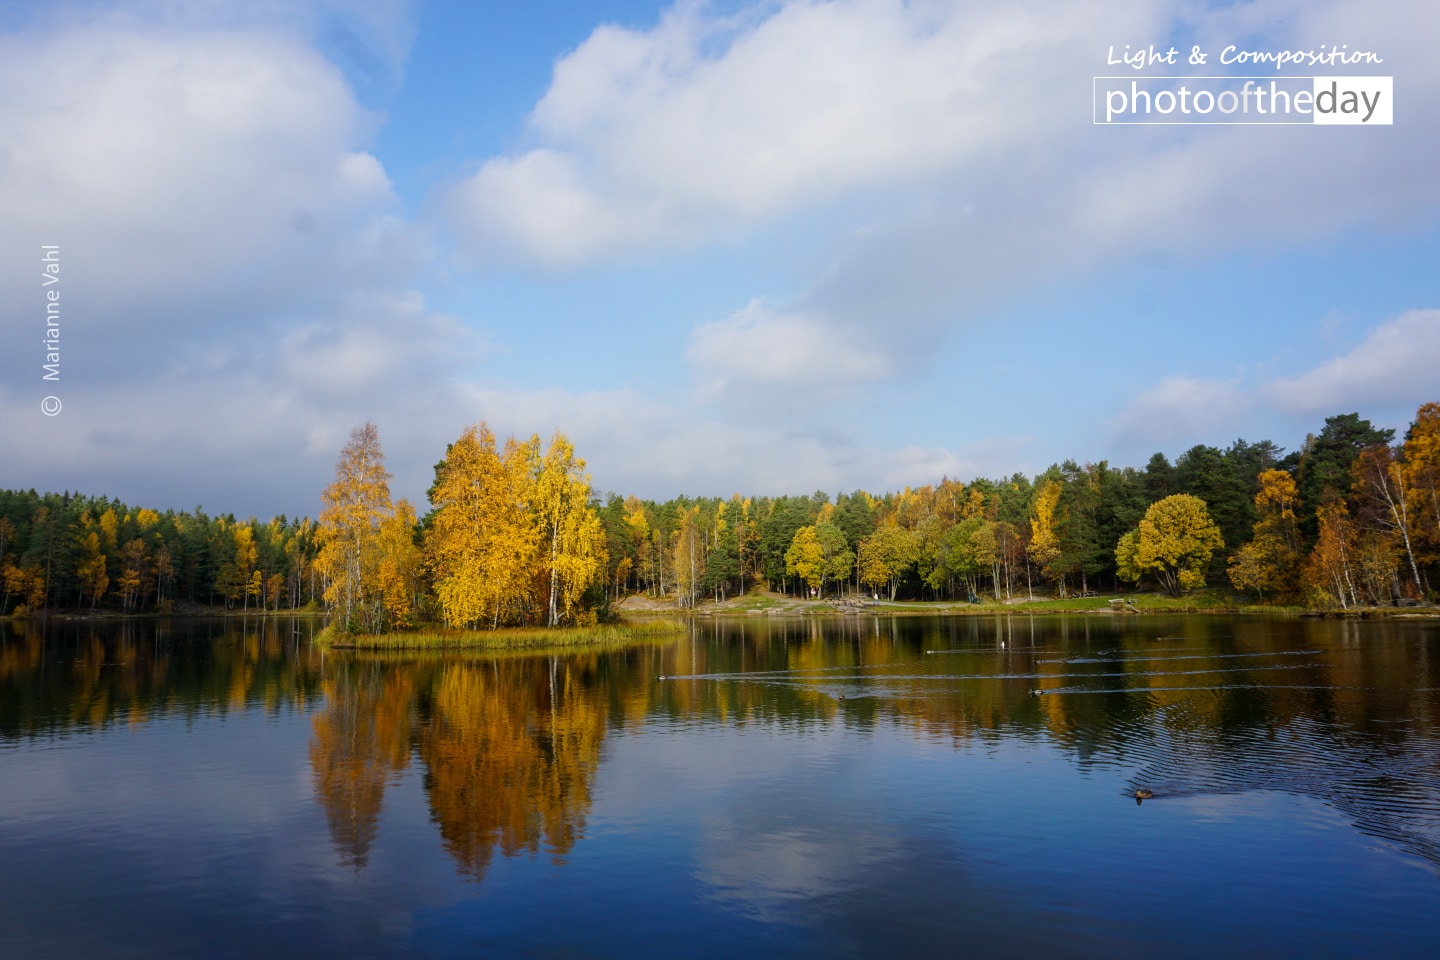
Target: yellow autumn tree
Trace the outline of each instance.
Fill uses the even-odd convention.
[[[1285,470],[1265,470],[1257,477],[1260,488],[1253,499],[1260,516],[1254,526],[1254,536],[1251,542],[1239,548],[1231,558],[1227,571],[1228,577],[1238,590],[1255,589],[1262,597],[1267,590],[1283,595],[1293,595],[1298,591],[1301,560],[1300,540],[1295,510],[1300,500],[1293,477]]]
[[[798,528],[785,554],[786,576],[798,576],[807,584],[812,595],[818,591],[823,582],[825,573],[825,559],[824,550],[817,535],[816,529],[814,525]]]
[[[379,581],[380,552],[377,546],[380,524],[391,512],[389,485],[390,474],[386,471],[377,428],[370,422],[353,430],[336,464],[335,479],[323,492],[323,507],[317,531],[320,546],[316,565],[328,582],[323,597],[344,630],[377,632],[384,627],[384,608]]]
[[[137,538],[126,542],[120,553],[121,569],[116,585],[121,596],[122,608],[127,611],[135,609],[141,599],[143,589],[148,584],[146,575],[148,559],[144,542]]]
[[[683,606],[693,606],[696,600],[698,588],[704,565],[701,553],[701,535],[698,523],[700,509],[698,504],[686,509],[682,509],[676,523],[676,528],[672,534],[671,557],[678,602]]]
[[[429,494],[435,513],[425,542],[426,562],[434,578],[434,588],[444,622],[451,626],[490,625],[521,619],[530,602],[538,540],[530,504],[534,495],[538,439],[520,445],[511,437],[502,453],[496,450],[494,434],[483,421],[467,428],[448,449],[445,459],[436,467],[436,481]]]
[[[585,473],[585,461],[574,456],[573,444],[557,429],[541,462],[535,486],[533,504],[537,528],[541,535],[540,552],[548,583],[547,623],[551,626],[574,621],[579,602],[586,589],[602,574],[608,560],[603,526],[591,502],[590,476]]]
[[[1206,569],[1214,552],[1223,547],[1223,539],[1218,528],[1209,516],[1205,501],[1190,494],[1175,494],[1151,504],[1137,528],[1124,535],[1117,545],[1116,554],[1120,577],[1134,583],[1146,572],[1154,572],[1168,593],[1178,596],[1184,591],[1204,586]]]
[[[235,526],[232,533],[234,544],[233,567],[233,590],[230,599],[241,600],[247,611],[250,596],[258,596],[260,592],[260,571],[255,569],[258,553],[252,528],[247,524],[242,523]]]
[[[1035,499],[1031,521],[1031,539],[1027,549],[1028,556],[1048,577],[1056,578],[1051,566],[1061,557],[1061,548],[1058,533],[1057,508],[1063,488],[1061,483],[1051,480],[1040,487]]]
[[[380,522],[378,542],[380,559],[378,574],[382,600],[388,619],[392,624],[406,626],[411,625],[419,591],[421,552],[415,541],[416,516],[413,506],[404,498],[394,504],[393,514]]]
[[[623,502],[625,528],[628,532],[635,558],[637,578],[637,585],[653,583],[653,551],[651,541],[651,529],[643,502],[631,495]]]
[[[915,565],[919,552],[918,536],[912,531],[907,531],[892,525],[884,525],[860,541],[858,558],[860,582],[876,591],[882,586],[888,587],[890,601],[894,600],[901,580]]]
[[[1402,547],[1412,579],[1416,598],[1423,594],[1423,585],[1416,560],[1413,530],[1416,524],[1418,497],[1410,482],[1411,474],[1387,444],[1375,444],[1361,451],[1352,466],[1352,495],[1366,505],[1375,525],[1379,527]]]
[[[1429,550],[1429,561],[1433,563],[1440,552],[1440,402],[1423,404],[1417,412],[1416,419],[1407,433],[1403,448],[1403,456],[1408,482],[1415,493],[1417,504],[1417,540]]]
[[[1317,510],[1318,532],[1317,540],[1302,570],[1303,583],[1307,591],[1309,602],[1338,603],[1343,609],[1358,603],[1352,569],[1357,537],[1355,529],[1344,503],[1336,498],[1329,498]]]
[[[75,567],[75,575],[81,586],[83,593],[89,593],[92,609],[96,606],[108,587],[110,581],[108,576],[105,556],[101,546],[100,534],[93,529],[79,537],[79,558]]]

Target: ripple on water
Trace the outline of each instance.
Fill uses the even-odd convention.
[[[1300,717],[1279,728],[1247,728],[1224,730],[1197,724],[1153,723],[1145,736],[1136,735],[1127,752],[1139,765],[1128,790],[1146,786],[1160,798],[1179,798],[1269,790],[1313,797],[1344,813],[1362,832],[1393,844],[1440,867],[1440,739],[1420,732],[1407,738],[1404,751],[1388,750],[1325,721]],[[1181,718],[1186,706],[1169,708]]]

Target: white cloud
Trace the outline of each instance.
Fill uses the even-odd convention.
[[[1215,264],[1234,254],[1307,246],[1349,230],[1390,230],[1415,224],[1440,209],[1440,183],[1426,165],[1440,100],[1422,96],[1407,100],[1404,124],[1338,135],[1308,127],[1106,128],[1090,124],[1090,83],[1111,44],[1157,42],[1183,32],[1214,52],[1234,41],[1262,49],[1315,48],[1334,41],[1383,52],[1397,74],[1396,91],[1440,88],[1440,70],[1426,48],[1427,25],[1440,31],[1440,9],[1429,3],[1395,3],[1385,17],[1368,17],[1350,0],[1305,5],[1269,0],[1233,8],[1183,7],[1164,0],[988,5],[949,0],[920,3],[795,0],[754,6],[729,18],[702,4],[680,4],[649,30],[603,26],[556,64],[551,86],[529,117],[526,148],[488,159],[452,193],[453,226],[476,261],[563,269],[719,245],[739,236],[800,235],[804,249],[783,265],[792,289],[747,289],[738,296],[784,305],[759,311],[752,305],[694,330],[685,355],[709,397],[750,398],[785,409],[801,408],[830,367],[851,387],[903,382],[923,371],[952,332],[1026,292],[1085,275],[1123,282],[1145,262]],[[1165,432],[1142,416],[1124,427],[1148,435]]]
[[[1347,353],[1300,376],[1277,381],[1267,388],[1267,395],[1284,410],[1301,413],[1332,412],[1371,406],[1417,406],[1440,395],[1440,309],[1411,310],[1369,332],[1366,339]]]
[[[1062,63],[1093,58],[1099,36],[1092,11],[1071,3],[975,9],[966,4],[845,0],[823,3],[801,1],[756,7],[736,19],[721,18],[702,4],[682,3],[646,32],[605,25],[556,65],[551,87],[529,118],[535,149],[490,159],[456,191],[458,228],[482,257],[505,254],[561,266],[707,236],[858,190],[926,177],[995,152],[1048,146],[1055,118],[1086,92],[1067,77]],[[1124,5],[1130,28],[1142,28],[1154,16],[1134,3]]]
[[[654,211],[639,205],[628,205],[590,189],[580,171],[579,161],[572,155],[541,148],[519,157],[490,160],[456,191],[455,199],[467,218],[460,227],[475,248],[474,253],[486,259],[508,259],[512,248],[522,255],[537,252],[543,260],[558,265],[572,265],[589,259],[597,250],[619,247],[630,248],[665,232]]]
[[[754,249],[776,254],[757,274],[789,277],[796,289],[725,292],[736,312],[714,311],[682,348],[702,391],[664,396],[642,378],[681,359],[648,352],[655,330],[625,327],[634,388],[582,393],[477,380],[469,361],[485,357],[486,344],[411,291],[433,254],[426,236],[403,219],[383,165],[370,151],[375,126],[336,50],[345,46],[394,73],[406,56],[405,6],[352,0],[243,3],[121,3],[133,16],[62,18],[0,38],[0,211],[0,484],[94,490],[151,502],[309,511],[350,428],[368,418],[380,424],[400,492],[421,495],[432,463],[466,423],[487,416],[500,432],[570,432],[603,487],[652,495],[892,488],[1024,467],[1006,453],[984,453],[984,432],[1013,431],[1014,420],[946,402],[961,392],[913,377],[951,330],[1018,292],[1088,270],[1124,282],[1126,265],[1152,252],[1190,261],[1432,219],[1440,197],[1431,159],[1440,106],[1428,38],[1440,30],[1440,7],[1395,3],[1378,18],[1351,2],[1184,8],[1184,27],[1221,42],[1252,35],[1258,47],[1343,42],[1384,51],[1407,98],[1392,130],[1116,130],[1089,125],[1089,83],[1109,43],[1163,41],[1178,9],[1167,0],[991,5],[944,0],[761,3],[731,18],[685,3],[648,31],[603,27],[556,65],[552,86],[532,112],[521,150],[484,160],[457,190],[460,231],[479,258],[566,267],[676,251],[771,230]],[[1335,362],[1269,388],[1192,373],[1155,385],[1115,419],[1118,431],[1151,442],[1232,423],[1270,398],[1292,410],[1337,409],[1429,388],[1421,366],[1435,367],[1432,310],[1395,320],[1409,332],[1398,355],[1382,332]],[[35,372],[36,250],[54,239],[62,243],[67,334],[65,414],[42,418]],[[975,438],[915,431],[886,440],[874,421],[909,409],[955,433],[984,420]],[[735,290],[724,264],[694,268],[697,285]],[[516,327],[511,348],[550,350]],[[1016,336],[1059,335],[1038,322]]]
[[[255,282],[257,273],[281,276],[294,285],[309,267],[329,275],[324,255],[337,238],[394,204],[387,180],[376,159],[355,148],[369,122],[337,72],[312,51],[282,36],[256,33],[170,34],[162,31],[126,32],[96,26],[42,38],[6,36],[0,46],[0,156],[7,158],[0,188],[7,242],[28,248],[55,241],[70,250],[73,264],[113,307],[152,300],[159,286],[173,302],[209,294],[219,285],[234,293]],[[151,312],[150,324],[164,323],[165,313]],[[14,269],[15,257],[7,256],[0,272]],[[122,315],[113,309],[101,321]]]
[[[1114,419],[1112,425],[1118,442],[1124,445],[1164,444],[1179,441],[1195,442],[1197,438],[1209,436],[1217,430],[1229,430],[1244,417],[1253,404],[1252,395],[1235,381],[1219,381],[1183,376],[1172,376],[1138,394]]]
[[[967,481],[983,475],[978,463],[963,458],[946,448],[912,445],[891,452],[879,476],[879,484],[873,488],[873,492],[885,491],[936,483],[942,477]],[[1004,476],[1003,471],[989,474],[992,476]]]
[[[269,4],[270,21],[255,5],[137,3],[99,9],[73,4],[55,9],[22,32],[0,35],[0,339],[0,431],[7,454],[0,466],[0,484],[106,493],[149,504],[313,513],[315,500],[349,428],[383,412],[434,414],[459,364],[482,347],[452,319],[434,314],[408,286],[429,253],[425,239],[396,216],[397,202],[382,164],[365,147],[375,121],[358,103],[345,78],[306,39],[314,20],[362,25],[363,3]],[[62,381],[39,382],[39,245],[61,247]],[[53,391],[65,404],[58,417],[42,417],[38,400]],[[397,51],[381,46],[378,63],[391,68]]]
[[[430,480],[429,469],[464,423],[466,395],[456,383],[465,362],[483,356],[486,344],[451,318],[433,312],[416,294],[356,295],[342,301],[331,318],[305,324],[279,338],[235,338],[223,344],[166,352],[163,360],[117,382],[71,375],[69,366],[60,383],[29,386],[30,379],[0,385],[0,416],[7,455],[0,464],[0,485],[111,494],[139,505],[189,507],[198,502],[242,514],[317,513],[320,492],[351,429],[369,419],[378,424],[400,495],[421,498]],[[43,416],[38,401],[48,391],[62,397],[64,406],[58,417]]]
[[[1410,310],[1374,328],[1354,348],[1297,376],[1267,379],[1239,376],[1225,381],[1184,375],[1171,376],[1135,395],[1111,421],[1113,443],[1128,449],[1177,443],[1215,442],[1238,434],[1256,435],[1278,427],[1293,437],[1315,429],[1315,416],[1357,411],[1398,426],[1422,404],[1435,399],[1440,378],[1440,309]]]
[[[774,312],[758,299],[724,321],[703,325],[692,332],[686,358],[703,379],[703,390],[709,394],[772,388],[801,389],[824,395],[853,390],[856,384],[878,380],[888,373],[889,360],[857,331],[835,327],[805,314]]]
[[[558,426],[573,441],[578,455],[586,459],[597,489],[664,499],[680,494],[704,495],[808,493],[818,489],[834,493],[859,487],[879,491],[936,482],[941,475],[974,477],[980,466],[939,447],[896,446],[868,441],[861,430],[838,427],[822,430],[789,413],[739,417],[717,415],[684,398],[646,396],[631,390],[576,393],[559,389],[527,390],[493,386],[462,388],[448,413],[439,418],[441,434],[433,438],[437,451],[457,436],[465,424],[484,418],[498,436],[539,434],[544,440]]]
[[[1419,147],[1438,108],[1423,97],[1407,102],[1407,123],[1365,137],[1316,137],[1317,131],[1235,127],[1118,129],[1090,125],[1090,76],[1107,70],[1105,53],[1124,38],[1144,38],[1163,46],[1182,20],[1185,33],[1212,53],[1240,39],[1262,49],[1319,48],[1342,36],[1356,49],[1383,50],[1399,75],[1397,90],[1422,88],[1437,78],[1424,44],[1440,21],[1433,3],[1396,3],[1386,18],[1364,15],[1348,0],[1304,6],[1274,0],[1231,9],[1177,8],[1164,0],[983,5],[954,0],[907,4],[890,0],[791,0],[724,17],[705,4],[680,3],[648,31],[604,25],[555,65],[551,86],[528,120],[531,147],[489,159],[453,193],[456,227],[477,257],[564,267],[713,240],[801,209],[896,187],[925,191],[947,214],[977,198],[999,198],[991,216],[935,247],[951,264],[971,258],[980,269],[958,268],[964,281],[993,272],[991,250],[1007,260],[1006,279],[1055,257],[1061,266],[1099,262],[1148,247],[1206,254],[1241,243],[1291,242],[1356,222],[1413,222],[1414,210],[1440,201]]]

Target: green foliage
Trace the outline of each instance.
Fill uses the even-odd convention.
[[[1067,460],[1038,475],[940,483],[875,495],[865,492],[726,499],[682,496],[661,502],[610,495],[592,510],[599,526],[592,555],[604,558],[603,575],[588,585],[578,606],[592,611],[634,589],[657,597],[726,598],[758,584],[791,591],[799,584],[825,591],[861,588],[897,599],[961,600],[971,592],[1000,599],[1049,579],[1059,591],[1107,589],[1151,575],[1177,593],[1228,567],[1232,585],[1277,600],[1325,594],[1338,604],[1393,600],[1396,564],[1405,565],[1406,593],[1418,595],[1440,570],[1440,404],[1426,404],[1384,471],[1357,469],[1363,449],[1387,445],[1394,435],[1353,414],[1332,417],[1288,458],[1271,442],[1191,447],[1172,463],[1159,452],[1141,469]],[[266,609],[313,609],[327,583],[316,567],[316,525],[308,519],[237,520],[232,514],[137,510],[113,499],[31,491],[0,491],[0,615],[25,608],[34,616],[69,608],[133,611],[185,610],[207,604]],[[1200,550],[1183,562],[1163,562],[1140,533],[1152,506],[1181,493],[1201,499],[1220,539],[1199,567]],[[413,578],[399,564],[381,579],[397,620],[437,617],[429,570]],[[557,565],[543,581],[516,588],[564,610],[566,575]],[[1295,481],[1294,504],[1277,506],[1278,479],[1262,505],[1262,477],[1280,467]],[[408,532],[413,544],[425,543],[437,520],[434,510]],[[1331,522],[1323,538],[1316,515],[1327,503]],[[391,552],[399,555],[406,530],[396,530]]]
[[[1328,495],[1340,500],[1347,499],[1352,482],[1351,468],[1362,449],[1375,444],[1389,444],[1395,435],[1393,429],[1378,429],[1356,412],[1327,418],[1320,434],[1308,436],[1301,451],[1286,460],[1284,466],[1293,469],[1299,494],[1302,536],[1307,545],[1314,543],[1318,535],[1317,517],[1319,508]]]
[[[1211,518],[1219,530],[1225,543],[1238,544],[1248,538],[1256,518],[1253,502],[1254,485],[1243,475],[1242,460],[1232,459],[1216,447],[1197,445],[1184,453],[1176,460],[1175,477],[1177,491],[1195,496],[1204,502]],[[1223,569],[1223,553],[1216,556],[1217,570]]]
[[[832,522],[843,531],[847,547],[853,551],[858,550],[859,543],[873,532],[876,525],[870,496],[863,491],[857,491],[849,495],[840,494],[837,498]]]
[[[211,517],[198,507],[189,512],[132,507],[118,500],[65,493],[0,490],[0,614],[12,613],[22,603],[33,615],[64,609],[164,612],[181,605],[263,606],[263,611],[300,608],[317,598],[321,585],[310,569],[316,553],[314,522],[280,516],[268,521],[238,521],[231,515]],[[265,582],[279,575],[281,588],[273,601],[247,593],[257,571]]]
[[[1148,462],[1141,481],[1144,497],[1147,503],[1158,501],[1177,491],[1175,473],[1175,469],[1163,453],[1158,452],[1152,455]]]
[[[884,586],[888,588],[890,600],[894,600],[900,584],[913,569],[918,557],[919,547],[918,540],[914,533],[892,525],[881,527],[861,542],[859,552],[859,569],[861,583],[874,589]]]

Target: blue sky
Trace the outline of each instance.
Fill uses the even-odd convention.
[[[1036,472],[1065,457],[1141,466],[1151,454],[1243,438],[1295,448],[1330,415],[1354,411],[1402,432],[1419,404],[1440,398],[1440,66],[1431,49],[1440,14],[1433,2],[1035,2],[1001,5],[945,0],[449,3],[336,0],[8,3],[0,27],[0,486],[103,492],[135,504],[313,515],[349,429],[369,419],[379,425],[397,495],[420,500],[446,443],[482,417],[500,434],[569,433],[600,489],[652,497],[890,490],[939,480]],[[1393,76],[1393,126],[1104,126],[1091,123],[1092,77],[1114,73],[1107,52],[1125,44],[1278,51],[1346,45],[1384,58],[1366,68],[1205,68],[1205,72]],[[43,381],[41,245],[60,246],[61,380]]]

